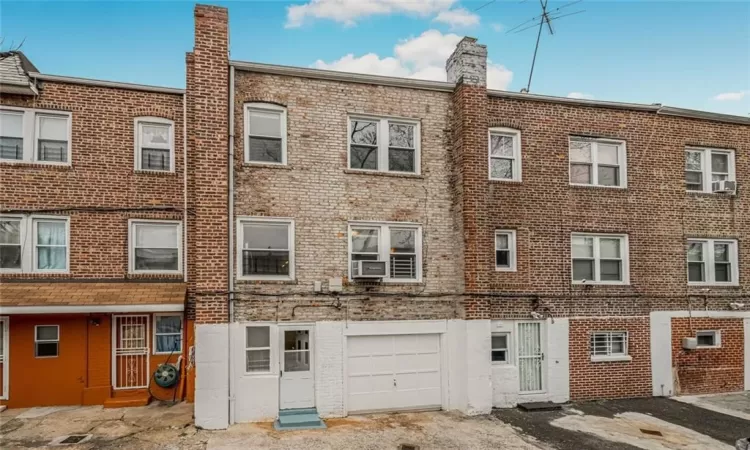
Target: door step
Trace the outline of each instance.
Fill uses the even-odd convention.
[[[279,413],[279,417],[274,423],[274,428],[279,431],[309,429],[321,429],[326,428],[325,423],[320,419],[316,408],[302,408],[298,409],[293,409],[281,410]]]

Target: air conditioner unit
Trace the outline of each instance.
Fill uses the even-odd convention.
[[[352,261],[351,268],[351,278],[356,279],[363,279],[361,278],[374,279],[386,277],[386,261]]]
[[[736,191],[736,181],[723,180],[719,181],[712,181],[712,192],[717,193],[727,193],[734,194]]]

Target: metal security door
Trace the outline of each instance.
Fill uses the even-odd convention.
[[[544,356],[541,336],[542,324],[538,322],[518,323],[518,349],[520,393],[542,392],[544,390],[543,379],[543,364]]]
[[[141,316],[114,316],[112,331],[113,348],[112,381],[114,389],[128,389],[147,388],[150,377],[149,320],[149,315]]]

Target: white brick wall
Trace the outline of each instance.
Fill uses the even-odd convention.
[[[195,391],[195,425],[205,429],[224,429],[229,425],[228,408],[228,327],[225,323],[220,325],[196,325],[195,349],[196,380]]]
[[[344,417],[344,341],[343,334],[344,322],[338,322],[317,322],[315,330],[316,401],[318,412],[321,417]]]

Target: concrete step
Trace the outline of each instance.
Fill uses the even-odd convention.
[[[150,403],[151,399],[151,395],[147,394],[134,395],[128,396],[110,397],[104,401],[104,408],[138,407],[142,406],[146,406]]]
[[[289,430],[312,429],[317,429],[326,428],[325,424],[320,418],[315,408],[299,408],[301,409],[281,410],[279,413],[279,419],[274,424],[274,428],[277,430]]]
[[[306,408],[288,409],[280,410],[279,416],[285,416],[303,414],[313,414],[317,415],[317,409],[314,407],[310,408]]]

